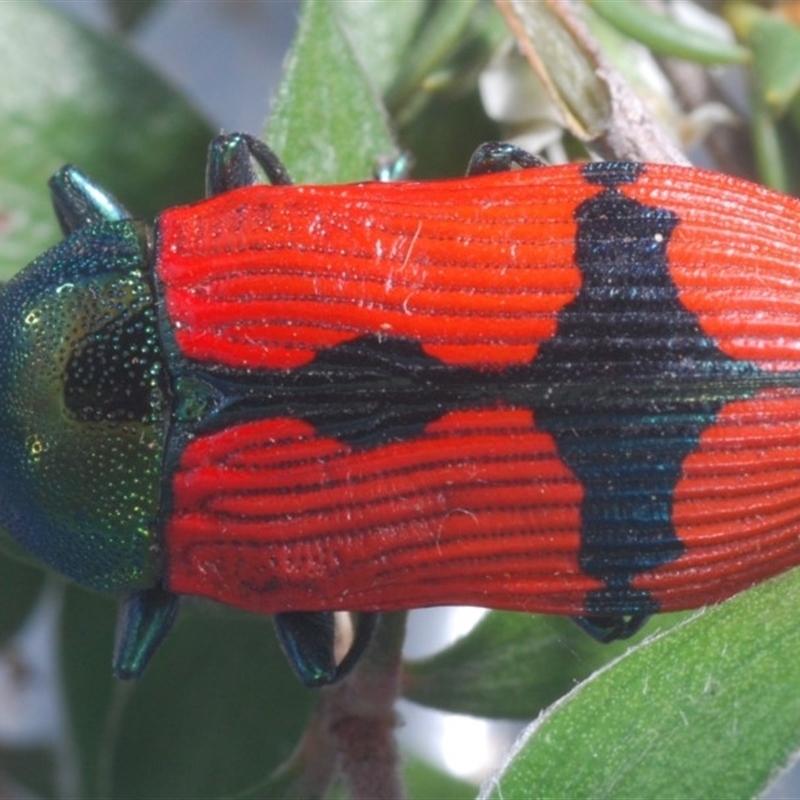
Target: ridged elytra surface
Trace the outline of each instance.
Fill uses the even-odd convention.
[[[800,381],[798,356],[800,204],[743,182],[698,170],[623,163],[531,169],[439,183],[308,187],[252,187],[163,214],[158,224],[156,275],[165,310],[163,323],[177,355],[174,372],[209,386],[215,412],[187,424],[173,439],[164,534],[168,585],[173,591],[203,594],[253,610],[384,609],[455,603],[581,615],[640,614],[712,603],[800,562]]]

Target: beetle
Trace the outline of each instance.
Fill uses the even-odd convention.
[[[210,146],[206,201],[165,211],[149,227],[73,166],[64,167],[50,180],[54,207],[66,238],[14,277],[0,292],[0,521],[24,548],[80,585],[123,594],[113,664],[122,678],[139,676],[174,620],[179,595],[197,595],[273,616],[290,664],[308,686],[337,681],[358,660],[380,611],[451,603],[569,615],[601,641],[628,636],[653,613],[715,603],[800,562],[800,202],[735,178],[697,169],[625,162],[547,166],[513,145],[490,142],[477,150],[464,179],[295,187],[277,156],[253,136],[234,134],[216,138]],[[333,657],[334,611],[360,612],[353,645],[344,660]]]

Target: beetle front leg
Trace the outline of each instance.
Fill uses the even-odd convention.
[[[58,170],[49,180],[49,185],[53,207],[62,231],[66,237],[74,231],[90,224],[102,222],[114,222],[130,219],[131,215],[118,200],[75,167],[68,165]]]
[[[292,185],[293,181],[285,167],[276,154],[264,143],[251,135],[242,133],[219,135],[212,141],[209,148],[206,172],[206,193],[209,197],[236,189],[264,183],[264,176],[272,185]]]
[[[474,176],[505,171],[509,170],[515,165],[525,169],[537,167],[547,166],[546,162],[537,156],[521,148],[507,142],[488,142],[479,146],[472,155],[467,168],[466,176]]]

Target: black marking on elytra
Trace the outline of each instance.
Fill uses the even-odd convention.
[[[307,365],[290,370],[258,371],[251,372],[219,370],[209,373],[205,379],[225,400],[213,416],[204,420],[204,429],[220,427],[236,422],[267,417],[286,416],[303,420],[313,425],[321,434],[360,448],[371,448],[418,437],[426,425],[454,409],[496,405],[504,395],[508,377],[495,373],[480,374],[473,370],[454,368],[426,354],[418,342],[400,338],[368,335],[323,350]]]
[[[586,180],[606,186],[605,190],[581,204],[574,215],[578,224],[576,259],[584,280],[576,297],[560,313],[555,337],[543,344],[532,368],[532,380],[551,386],[549,402],[533,405],[537,425],[554,436],[561,457],[584,487],[580,560],[582,571],[604,582],[605,588],[588,594],[585,613],[590,616],[645,614],[659,609],[653,598],[629,585],[637,573],[650,570],[680,557],[685,550],[672,525],[673,494],[685,458],[696,448],[702,431],[712,424],[729,396],[703,389],[704,383],[746,395],[753,392],[752,366],[729,358],[701,331],[695,317],[681,304],[668,270],[666,247],[679,219],[670,211],[630,199],[616,188],[619,183],[630,183],[642,173],[642,165],[602,164],[585,167]],[[653,385],[667,384],[680,390],[667,396],[653,391]]]
[[[619,187],[635,183],[647,167],[633,163],[599,164],[584,167],[585,180],[604,189],[577,207],[576,261],[583,280],[575,299],[560,311],[555,336],[542,344],[532,364],[495,371],[452,367],[425,353],[419,342],[382,335],[367,335],[320,351],[308,365],[290,370],[237,370],[183,361],[175,347],[170,349],[173,379],[196,387],[185,406],[201,410],[177,422],[168,462],[175,464],[186,438],[251,419],[286,416],[307,421],[322,434],[364,449],[416,438],[430,422],[453,410],[503,405],[533,409],[536,425],[553,436],[561,458],[583,485],[581,568],[604,585],[586,597],[584,624],[610,638],[627,635],[649,614],[659,609],[652,596],[630,585],[636,575],[679,558],[685,550],[672,525],[673,495],[684,462],[727,402],[752,396],[759,389],[783,385],[800,386],[800,374],[762,373],[755,365],[727,357],[700,328],[695,316],[683,306],[668,270],[667,245],[680,219],[667,209],[647,205],[625,196]]]

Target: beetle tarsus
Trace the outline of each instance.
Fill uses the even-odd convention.
[[[537,156],[521,148],[506,142],[486,142],[477,148],[470,159],[466,172],[466,176],[473,176],[506,171],[510,170],[515,165],[525,169],[546,166],[546,162]]]
[[[113,672],[120,679],[132,679],[140,676],[173,624],[178,611],[179,597],[160,586],[134,593],[123,602],[120,608],[117,624],[117,630],[113,661]]]
[[[374,176],[375,180],[386,183],[404,180],[408,178],[414,162],[413,156],[407,151],[402,151],[394,155],[379,159],[375,167]]]
[[[206,194],[210,197],[233,190],[263,183],[264,176],[272,185],[292,185],[293,181],[280,159],[265,143],[250,135],[242,133],[219,135],[210,143],[206,171]]]
[[[628,638],[637,633],[648,620],[650,616],[649,614],[634,614],[632,615],[608,616],[587,616],[573,617],[574,622],[582,629],[598,641],[602,643],[607,643],[617,640]]]
[[[275,615],[274,619],[280,644],[293,670],[302,683],[308,687],[317,687],[333,683],[344,677],[359,660],[370,640],[378,615],[369,613],[359,615],[352,644],[344,658],[337,664],[335,658],[336,619],[332,612],[284,612]]]
[[[114,222],[129,219],[131,215],[115,197],[95,183],[82,172],[71,165],[66,165],[56,172],[49,181],[49,185],[53,207],[62,231],[65,236],[89,224],[101,222]]]
[[[346,676],[359,661],[367,647],[370,643],[380,615],[376,613],[360,613],[357,619],[354,638],[346,655],[337,667],[334,682]]]

